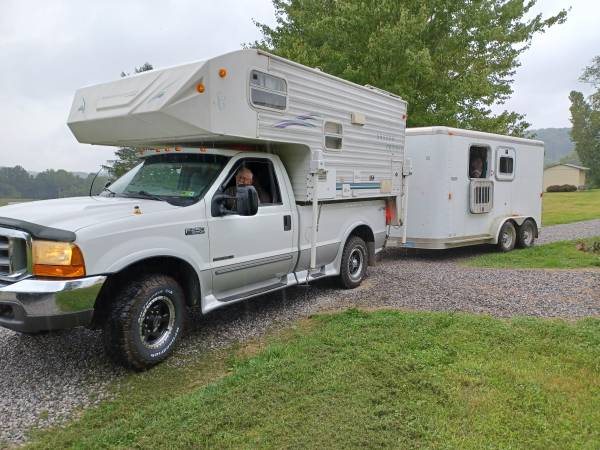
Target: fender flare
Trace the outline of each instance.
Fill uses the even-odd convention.
[[[339,274],[342,255],[343,255],[343,250],[348,239],[351,234],[354,230],[360,226],[364,226],[368,227],[373,235],[376,235],[373,231],[371,226],[367,223],[363,221],[356,221],[349,225],[345,231],[341,240],[338,252],[334,261],[334,265]],[[371,256],[368,257],[371,258]]]

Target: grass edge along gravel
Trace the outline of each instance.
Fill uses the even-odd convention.
[[[387,311],[366,312],[351,310],[341,313],[322,315],[294,323],[291,327],[252,344],[207,354],[181,367],[166,364],[146,373],[132,375],[117,389],[116,398],[84,412],[81,418],[63,427],[34,433],[30,448],[132,448],[345,448],[349,447],[526,448],[598,448],[600,440],[600,319],[585,319],[574,322],[528,318],[500,319],[469,314]]]
[[[600,242],[600,236],[590,238],[555,242],[531,247],[526,249],[518,249],[505,253],[495,251],[470,257],[463,262],[465,266],[480,268],[521,269],[582,269],[589,268],[600,269],[600,254],[581,250],[577,248],[579,243],[589,247],[595,242]]]

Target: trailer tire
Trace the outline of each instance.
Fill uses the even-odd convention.
[[[341,261],[340,276],[340,282],[342,286],[347,289],[354,289],[360,285],[366,274],[368,262],[368,251],[367,246],[364,240],[357,236],[351,236],[347,241],[344,247]]]
[[[499,233],[497,247],[502,252],[508,252],[514,249],[516,243],[517,237],[517,233],[514,224],[510,221],[506,221],[502,226]]]
[[[109,305],[108,317],[104,323],[103,340],[105,351],[112,360],[128,368],[141,371],[149,368],[165,360],[173,351],[186,326],[187,312],[183,291],[179,284],[171,277],[162,275],[146,275],[124,285],[113,303]]]
[[[530,219],[526,219],[518,228],[517,233],[517,237],[516,246],[519,248],[528,248],[534,245],[536,231],[536,227],[534,222]]]

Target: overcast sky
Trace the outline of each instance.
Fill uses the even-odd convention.
[[[0,0],[0,145],[0,166],[23,165],[27,170],[40,171],[48,168],[92,171],[112,156],[114,149],[78,144],[65,124],[73,94],[78,87],[114,79],[124,70],[128,71],[148,61],[158,68],[201,59],[240,48],[241,43],[259,39],[259,34],[251,19],[269,23],[275,22],[271,0],[101,0],[55,0],[44,2],[37,0]],[[600,50],[600,3],[596,0],[538,0],[537,10],[550,15],[565,7],[573,6],[568,21],[535,38],[531,47],[522,57],[522,64],[516,75],[513,99],[503,107],[525,113],[534,128],[569,126],[568,95],[571,89],[586,90],[577,80],[582,70]]]

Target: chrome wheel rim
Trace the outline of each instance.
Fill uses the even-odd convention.
[[[511,247],[513,243],[514,239],[513,232],[512,234],[511,230],[507,230],[502,233],[502,237],[501,240],[503,248],[507,249]]]
[[[142,344],[149,349],[156,349],[161,347],[169,338],[174,328],[175,322],[175,308],[171,299],[163,294],[154,298],[146,304],[139,318],[139,334]]]
[[[526,226],[523,230],[523,241],[527,246],[531,245],[531,244],[533,240],[533,231],[530,226]]]
[[[348,272],[349,276],[353,281],[357,281],[361,279],[363,270],[364,262],[364,255],[363,251],[359,248],[354,248],[351,252],[348,261]]]

